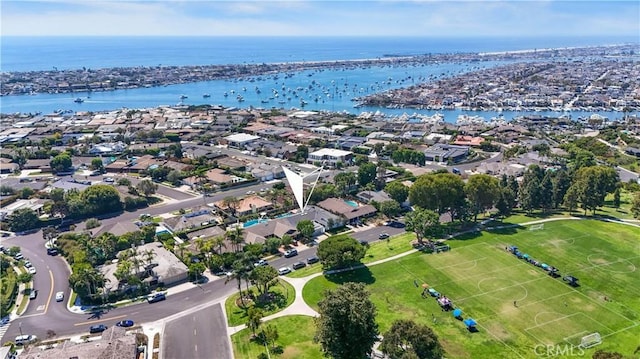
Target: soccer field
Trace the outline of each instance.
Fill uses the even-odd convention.
[[[640,228],[591,220],[566,220],[546,223],[538,231],[525,228],[480,233],[476,238],[449,241],[452,251],[438,254],[415,254],[394,261],[340,276],[322,277],[312,280],[305,289],[305,298],[312,307],[321,296],[322,289],[348,281],[363,281],[369,283],[373,299],[379,311],[378,316],[381,331],[387,330],[394,318],[409,318],[430,325],[440,337],[449,357],[524,358],[550,356],[573,347],[573,352],[565,351],[565,356],[576,355],[590,357],[593,351],[601,348],[632,356],[640,336],[640,248]],[[460,308],[465,318],[473,317],[478,323],[478,333],[471,333],[448,312],[442,312],[434,299],[421,297],[423,283],[450,298],[456,308]],[[543,269],[513,255],[504,248],[509,245],[517,245],[522,252],[539,261],[558,268],[562,276],[569,274],[579,278],[580,287],[571,287],[560,278],[553,278]],[[577,347],[585,335],[598,332],[602,338],[602,344],[584,352]]]

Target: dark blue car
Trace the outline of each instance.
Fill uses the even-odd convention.
[[[116,326],[121,327],[130,327],[134,325],[134,321],[130,320],[123,320],[116,323]]]

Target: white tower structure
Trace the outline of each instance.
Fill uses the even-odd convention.
[[[304,213],[309,200],[316,186],[323,168],[323,164],[320,167],[312,172],[305,176],[301,176],[288,168],[283,166],[283,170],[297,202],[299,206],[301,213]],[[313,176],[314,174],[318,174],[316,178],[306,199],[304,196],[304,179]]]

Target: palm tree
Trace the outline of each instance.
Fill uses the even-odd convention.
[[[253,336],[255,336],[257,330],[262,322],[262,317],[263,319],[264,314],[261,309],[254,307],[256,306],[253,306],[248,309],[247,314],[247,326],[252,332]]]
[[[180,252],[179,253],[178,257],[184,262],[184,251],[187,249],[188,245],[186,242],[183,242],[176,246],[176,252]]]
[[[238,226],[237,226],[231,230],[226,232],[227,237],[234,247],[234,252],[237,252],[236,253],[240,251],[241,247],[240,245],[244,242],[244,240],[242,236],[242,227]]]
[[[223,246],[226,250],[226,245],[224,236],[217,236],[210,240],[213,246],[218,248],[218,254],[222,254],[222,250]]]

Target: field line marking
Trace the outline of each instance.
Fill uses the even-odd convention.
[[[490,334],[501,343],[510,349],[520,358],[524,359],[525,358],[512,347],[506,343],[490,331],[485,327],[480,324],[476,324],[479,326],[488,333]]]
[[[577,312],[572,314],[557,318],[531,327],[525,329],[525,331],[528,331],[545,325],[568,318],[573,317],[573,316],[583,314],[582,312]]]
[[[477,294],[472,296],[459,299],[455,299],[454,301],[458,302],[473,298],[500,291],[506,289],[525,284],[541,280],[541,279],[545,279],[545,277],[539,277],[541,278],[536,278],[531,280],[519,283],[517,283],[513,285],[500,288],[499,288],[495,290]]]
[[[466,277],[460,277],[459,279],[446,281],[441,283],[433,282],[438,284],[433,285],[445,285],[451,283],[457,283],[462,280],[468,280],[473,279],[477,277],[482,277],[486,275],[492,274],[496,272],[503,272],[503,271],[512,269],[521,266],[523,266],[527,263],[519,263],[519,264],[506,267],[502,267],[488,272],[484,272],[472,275],[470,275]]]
[[[571,291],[567,291],[567,292],[554,296],[545,298],[537,301],[531,302],[526,302],[526,304],[520,305],[518,305],[518,308],[511,308],[506,311],[510,311],[508,312],[514,311],[518,309],[527,307],[533,305],[560,297],[572,293]],[[494,316],[490,316],[486,317],[483,317],[478,319],[478,321],[485,319],[492,318],[496,317]]]
[[[481,258],[470,260],[465,262],[461,262],[454,264],[446,266],[440,267],[434,267],[434,269],[439,270],[454,267],[462,265],[463,264],[470,263],[474,262],[477,267],[477,261],[488,259],[488,257],[481,257]]]
[[[632,329],[640,325],[640,323],[635,323],[635,324],[630,326],[613,332],[606,335],[601,336],[601,338],[605,338],[622,332]]]
[[[587,331],[582,331],[577,333],[576,333],[570,336],[564,337],[563,340],[564,341],[570,344],[573,344],[567,339],[570,339],[576,337],[583,335],[581,334],[590,333]]]

